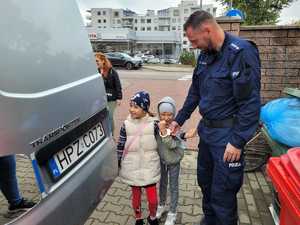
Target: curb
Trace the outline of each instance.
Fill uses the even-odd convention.
[[[185,69],[177,67],[172,67],[168,68],[170,67],[162,68],[161,67],[159,68],[144,66],[144,64],[142,68],[155,71],[166,72],[191,72],[192,74],[193,70],[192,68],[190,69]]]

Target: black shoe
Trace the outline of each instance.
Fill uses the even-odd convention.
[[[24,198],[22,198],[22,200],[16,205],[9,205],[8,212],[9,213],[16,213],[21,211],[25,211],[33,207],[36,203],[32,201],[28,200]]]
[[[153,220],[152,221],[149,215],[147,219],[147,220],[149,224],[150,225],[159,225],[158,219],[156,218]]]
[[[143,219],[137,219],[135,223],[135,225],[144,225],[144,223]]]

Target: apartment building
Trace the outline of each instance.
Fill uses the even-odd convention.
[[[191,47],[183,31],[183,25],[190,14],[197,10],[200,10],[201,8],[197,0],[182,0],[180,4],[176,7],[171,7],[159,10],[156,12],[153,10],[147,10],[146,14],[141,15],[129,9],[96,8],[93,8],[88,11],[91,14],[86,18],[90,21],[87,26],[93,28],[92,30],[98,30],[101,34],[101,30],[112,31],[115,29],[128,29],[133,32],[149,32],[149,40],[154,35],[163,36],[165,35],[159,32],[173,32],[177,33],[178,40],[176,40],[176,44],[179,41],[181,50],[190,50]],[[209,12],[215,17],[217,9],[212,3],[208,5],[202,5],[202,9],[203,9]],[[147,33],[142,35],[147,37]]]

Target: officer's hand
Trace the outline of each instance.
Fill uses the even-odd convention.
[[[225,150],[223,158],[224,162],[231,162],[238,161],[240,158],[241,154],[241,150],[235,147],[229,143],[228,143]]]
[[[178,131],[180,128],[180,127],[176,121],[172,121],[172,122],[169,127],[169,128],[171,131],[171,135],[175,135]]]
[[[192,128],[194,129],[189,129],[191,130],[187,131],[184,137],[186,139],[192,138],[196,136],[197,134],[197,129],[196,128]]]

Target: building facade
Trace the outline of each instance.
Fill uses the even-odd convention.
[[[137,39],[134,40],[128,39],[127,42],[134,43],[138,43],[143,42],[142,45],[136,45],[139,46],[144,46],[148,44],[154,44],[152,40],[157,40],[155,44],[161,44],[161,42],[165,40],[164,44],[171,44],[174,51],[171,55],[176,55],[176,59],[178,57],[177,52],[179,47],[180,51],[185,50],[189,51],[191,47],[183,31],[183,25],[189,15],[195,11],[200,10],[201,8],[197,0],[182,0],[180,4],[176,7],[172,7],[156,11],[148,9],[145,15],[140,15],[128,9],[97,8],[93,8],[87,11],[91,14],[86,18],[90,21],[87,26],[92,43],[99,42],[106,42],[101,37],[101,33],[107,33],[112,32],[112,37],[119,30],[129,33],[126,35]],[[217,9],[213,4],[209,5],[202,5],[202,9],[203,9],[209,12],[215,17]],[[130,51],[139,51],[144,50],[138,48],[130,49]],[[98,37],[93,39],[93,35]],[[134,35],[130,34],[135,31]],[[166,40],[169,36],[170,40]],[[170,31],[171,35],[168,34]]]

